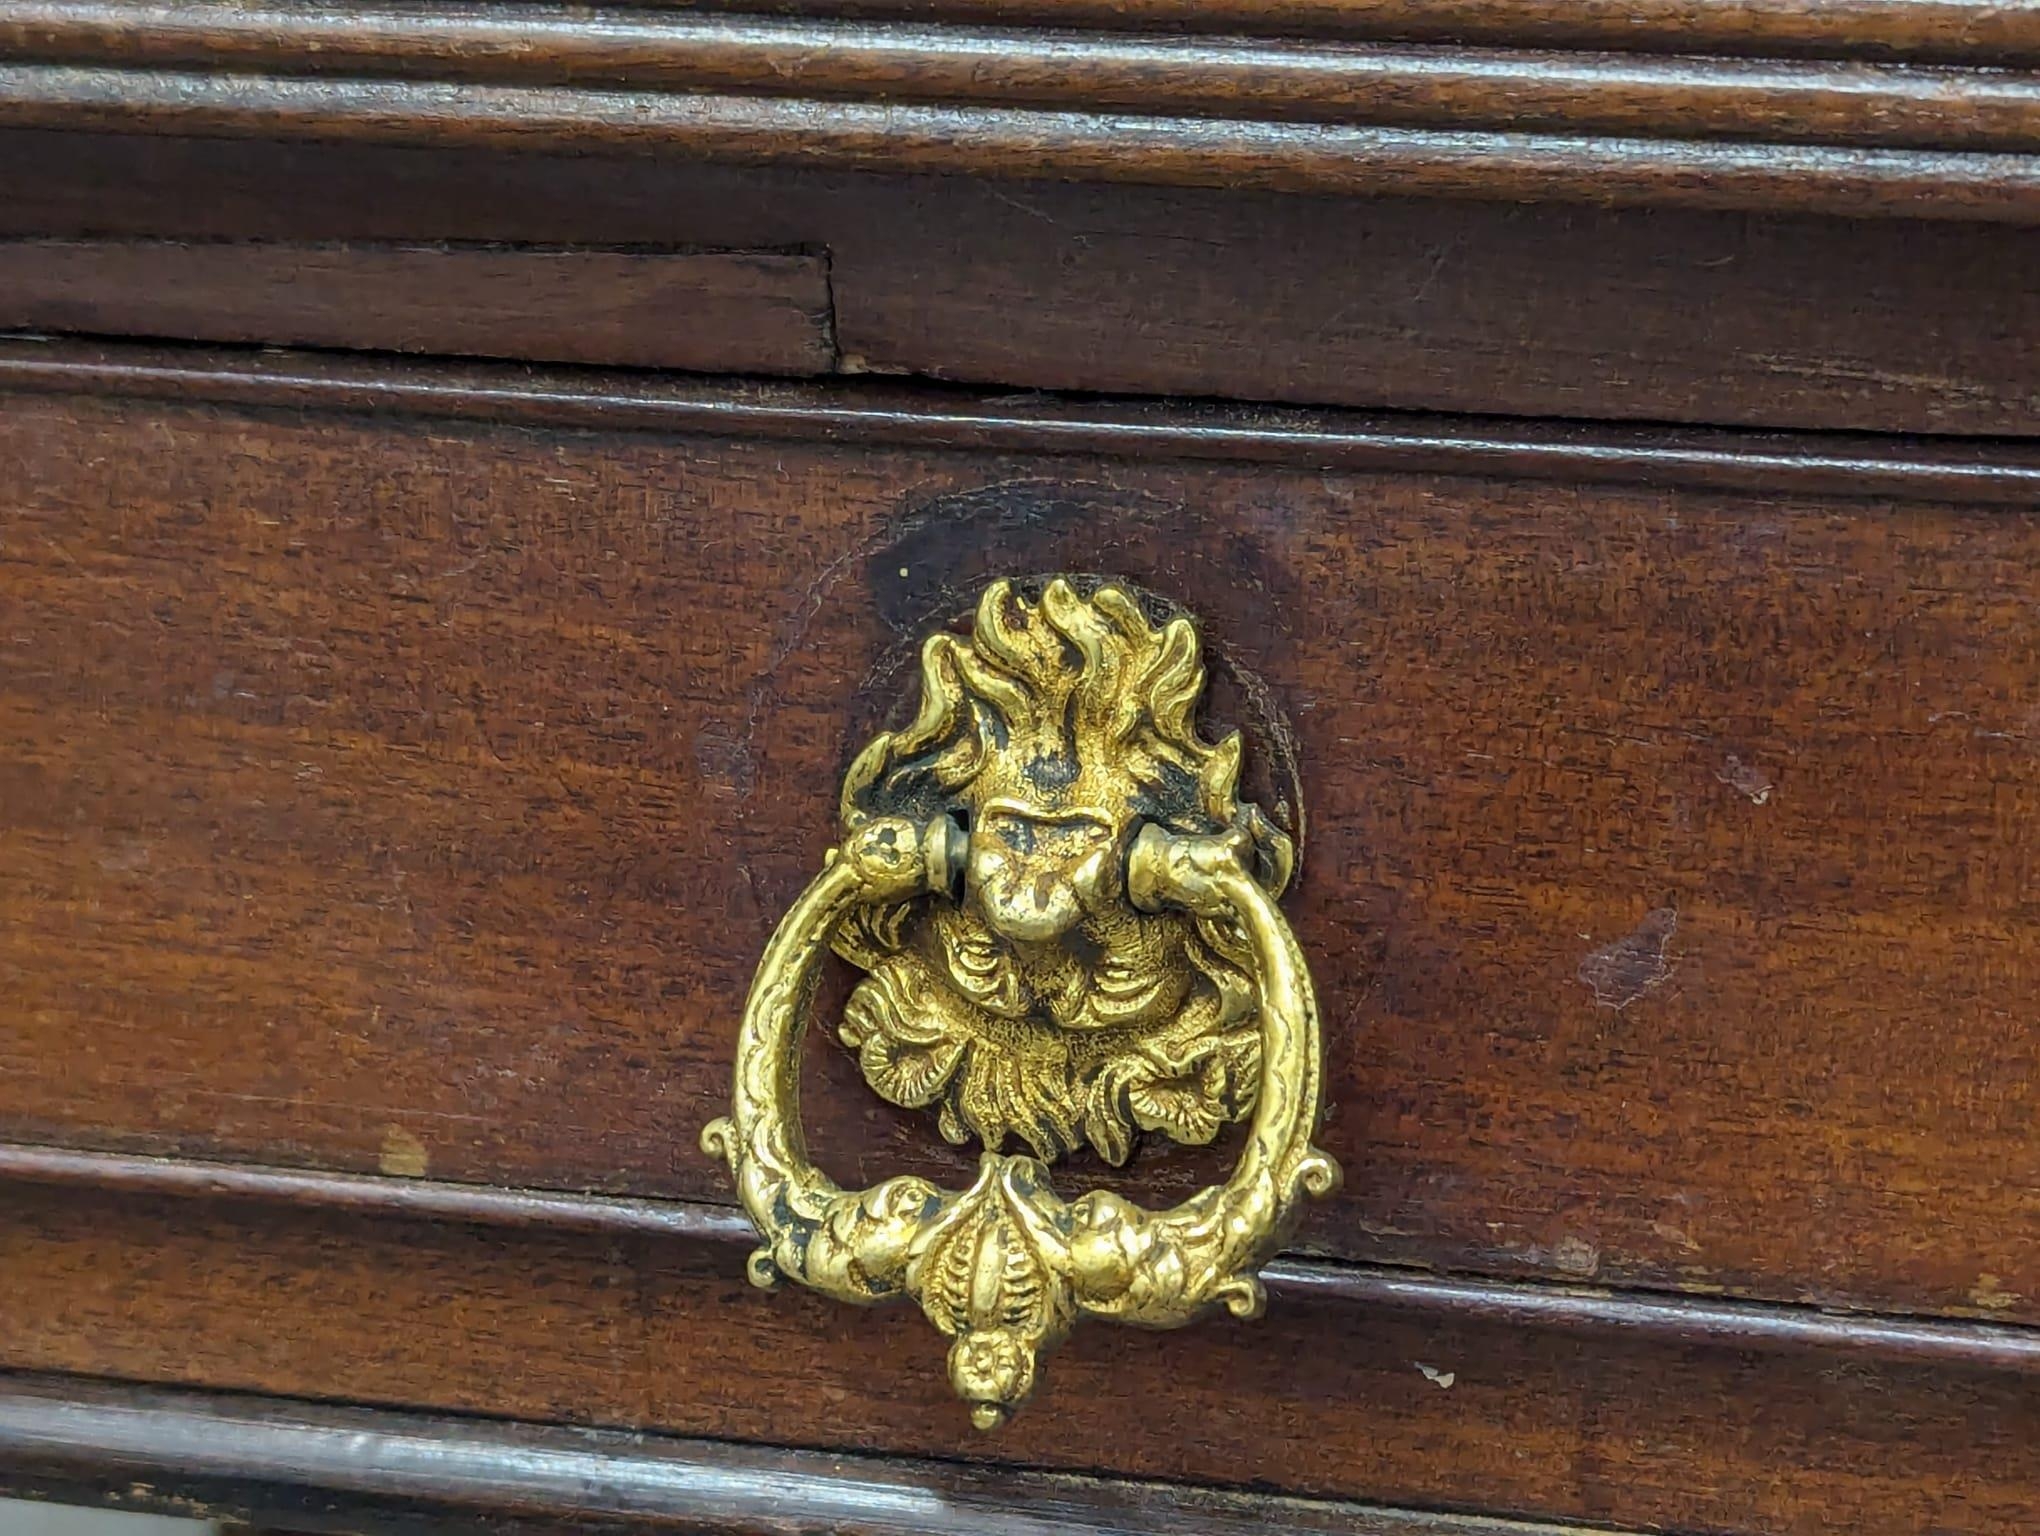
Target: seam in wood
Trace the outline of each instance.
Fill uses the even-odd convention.
[[[1327,472],[1415,472],[2030,507],[2040,500],[2040,455],[2027,446],[1876,438],[1857,435],[1583,425],[1553,427],[1496,419],[1020,395],[884,383],[778,384],[647,378],[642,374],[254,351],[0,336],[0,392],[12,390],[266,409],[319,410],[574,428],[890,445],[933,449],[1250,463]]]
[[[1611,1528],[1557,1525],[1161,1482],[859,1453],[822,1452],[730,1441],[310,1403],[297,1400],[122,1384],[88,1378],[0,1373],[0,1486],[15,1492],[69,1494],[101,1487],[103,1502],[213,1518],[292,1513],[307,1494],[331,1505],[459,1514],[555,1531],[563,1521],[613,1529],[751,1533],[761,1530],[825,1529],[848,1536],[984,1536],[1101,1536],[1108,1532],[1168,1531],[1177,1536],[1235,1536],[1276,1531],[1348,1536],[1618,1536]]]

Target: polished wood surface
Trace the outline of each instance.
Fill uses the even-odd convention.
[[[656,1195],[728,1198],[693,1142],[726,1077],[732,1024],[763,936],[828,841],[835,780],[925,626],[963,611],[982,579],[1109,556],[1112,572],[1198,607],[1262,763],[1301,762],[1309,824],[1294,922],[1324,979],[1333,1151],[1349,1169],[1346,1191],[1304,1242],[1348,1257],[2023,1319],[2039,1296],[2030,1140],[2033,1044],[2015,1020],[2032,981],[2019,944],[2034,774],[2017,687],[2040,638],[2014,594],[2037,537],[2027,513],[1453,478],[875,449],[428,425],[25,396],[4,419],[17,558],[4,568],[18,647],[5,707],[30,751],[9,770],[6,936],[22,1009],[0,1111],[11,1139]],[[841,1052],[814,1050],[809,1114],[820,1148],[851,1177],[964,1168],[916,1119],[872,1104]],[[1208,1182],[1210,1156],[1152,1148],[1137,1177],[1149,1193]]]

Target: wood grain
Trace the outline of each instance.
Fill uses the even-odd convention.
[[[4,728],[23,745],[0,781],[0,949],[9,978],[0,1127],[10,1139],[637,1194],[728,1198],[693,1140],[723,1096],[736,1011],[762,940],[827,843],[834,782],[855,746],[899,708],[913,641],[997,572],[1100,568],[1190,604],[1220,657],[1221,717],[1270,703],[1295,732],[1312,820],[1294,918],[1326,999],[1333,1150],[1349,1181],[1305,1245],[1395,1263],[2030,1320],[2040,1293],[2029,928],[2036,766],[2019,680],[2040,664],[2040,633],[2020,592],[2040,548],[2030,512],[1488,479],[577,432],[28,397],[6,412]],[[911,1167],[955,1180],[964,1161],[869,1096],[846,1058],[816,1041],[808,1112],[824,1162],[855,1178]],[[1225,1152],[1145,1157],[1135,1183],[1152,1198],[1211,1178]]]
[[[801,253],[610,250],[575,248],[90,240],[0,241],[0,328],[798,376],[832,372],[835,363],[826,259]]]
[[[422,1224],[398,1232],[350,1221],[208,1218],[146,1202],[26,1199],[0,1192],[0,1267],[11,1301],[0,1366],[452,1412],[979,1463],[991,1477],[1011,1467],[1167,1480],[1405,1507],[1698,1533],[1997,1536],[2020,1527],[2040,1483],[2040,1427],[2030,1383],[2014,1378],[1546,1335],[1509,1326],[1459,1325],[1301,1302],[1276,1305],[1265,1319],[1161,1334],[1099,1326],[1080,1330],[1052,1361],[1042,1397],[995,1438],[971,1430],[940,1377],[941,1342],[920,1318],[896,1307],[851,1312],[805,1292],[761,1293],[744,1281],[740,1251],[480,1234]]]
[[[0,140],[11,174],[0,230],[20,236],[559,244],[828,251],[842,369],[1007,387],[1137,393],[1534,417],[1980,435],[2040,433],[2040,274],[2026,233],[2010,228],[1380,199],[1340,200],[1225,192],[980,183],[958,178],[856,176],[705,166],[676,159],[436,152],[377,147],[29,134]]]
[[[927,25],[803,20],[671,10],[569,7],[532,0],[503,0],[455,9],[421,4],[232,3],[228,0],[14,0],[0,12],[0,53],[12,60],[348,76],[751,94],[825,101],[943,102],[1254,122],[1325,122],[1662,139],[1726,137],[1764,142],[2018,151],[2040,148],[2040,81],[2023,72],[1870,64],[1372,45]]]

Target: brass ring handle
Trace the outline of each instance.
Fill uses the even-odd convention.
[[[1048,858],[1033,833],[1012,831],[1001,848],[982,848],[950,816],[863,815],[772,935],[751,988],[736,1049],[732,1112],[703,1131],[703,1149],[726,1160],[763,1244],[750,1258],[750,1278],[764,1287],[788,1276],[840,1300],[867,1304],[910,1295],[951,1343],[948,1375],[981,1429],[999,1425],[1033,1389],[1038,1353],[1056,1345],[1082,1313],[1153,1327],[1181,1326],[1217,1303],[1244,1318],[1260,1313],[1264,1292],[1256,1273],[1290,1229],[1304,1195],[1325,1195],[1337,1184],[1337,1164],[1310,1143],[1321,1109],[1319,1019],[1303,954],[1271,895],[1252,873],[1257,813],[1240,812],[1239,824],[1202,832],[1134,820],[1103,858]],[[799,1116],[799,1055],[822,958],[850,924],[891,913],[896,928],[905,905],[957,908],[959,883],[1011,941],[1015,967],[1055,960],[1054,912],[1083,910],[1099,932],[1123,934],[1137,958],[1174,954],[1157,939],[1191,925],[1236,952],[1252,982],[1251,1000],[1154,990],[1155,975],[1128,982],[1124,965],[1091,979],[1113,997],[1162,998],[1164,1023],[1145,1032],[1131,1025],[1136,1063],[1201,1064],[1205,1082],[1216,1059],[1243,1047],[1210,1020],[1257,1019],[1259,1073],[1237,1096],[1253,1106],[1245,1148],[1229,1179],[1154,1214],[1105,1189],[1065,1202],[1051,1189],[1041,1160],[987,1148],[976,1183],[959,1194],[910,1175],[845,1192],[810,1163]],[[1103,601],[1117,628],[1139,634],[1130,600],[1113,587],[1084,600],[1060,580],[1045,591],[1040,608],[1083,633],[1075,605]],[[880,738],[852,770],[845,817],[889,749],[915,750],[913,734]],[[1002,582],[979,609],[979,645],[1001,612],[1029,611]],[[1045,830],[1069,826],[1072,814],[1035,794],[1027,812]],[[1129,1069],[1109,1064],[1093,1073],[1091,1098],[1110,1094]],[[966,983],[981,982],[981,955],[949,959]],[[1018,909],[1006,910],[1004,878],[1019,864]],[[1004,741],[1025,710],[1009,696]],[[1145,1105],[1159,1090],[1117,1090]],[[899,1032],[918,1039],[931,1029],[911,1020]],[[1158,963],[1150,968],[1171,986],[1183,979]],[[982,994],[996,1001],[1008,993],[986,983]],[[1058,880],[1079,893],[1064,904]],[[938,1021],[956,1012],[927,1004]]]

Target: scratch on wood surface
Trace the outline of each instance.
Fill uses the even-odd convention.
[[[1746,764],[1735,754],[1729,754],[1715,776],[1719,782],[1729,785],[1756,805],[1765,805],[1775,790],[1775,782],[1756,765]]]
[[[1665,907],[1652,910],[1633,932],[1588,954],[1578,966],[1577,978],[1592,990],[1597,1005],[1620,1011],[1667,980],[1673,971],[1666,949],[1677,927],[1677,911]]]

